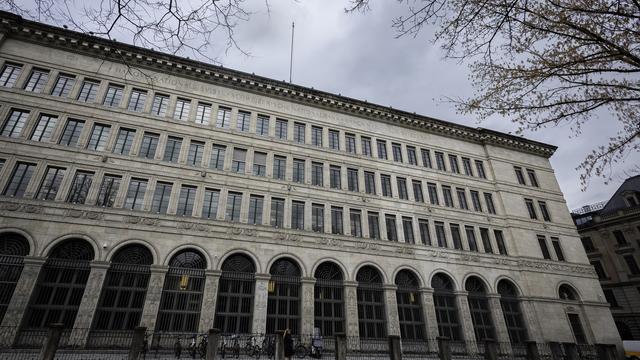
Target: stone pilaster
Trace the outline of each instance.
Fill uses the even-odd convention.
[[[435,340],[439,335],[437,320],[434,301],[433,294],[433,289],[429,288],[420,288],[420,298],[423,309],[424,318],[425,324],[425,332],[427,339],[435,341]]]
[[[301,325],[300,334],[305,335],[309,334],[313,334],[314,322],[314,290],[316,279],[314,278],[301,278],[301,292],[302,296],[301,313]]]
[[[157,314],[158,314],[159,307],[166,274],[168,270],[168,266],[152,265],[150,268],[150,276],[141,318],[140,325],[152,331],[155,330]]]
[[[110,262],[100,261],[92,261],[90,265],[91,270],[88,278],[74,324],[71,336],[72,341],[76,344],[80,345],[84,345],[88,338],[89,330],[91,327],[107,272],[110,266]]]
[[[359,337],[359,324],[357,302],[357,282],[351,281],[344,281],[343,284],[344,288],[345,310],[345,314],[346,332],[347,336],[357,338]]]
[[[205,286],[203,296],[200,319],[199,326],[199,332],[204,333],[213,328],[219,282],[221,275],[221,271],[217,270],[205,270]]]
[[[456,291],[455,294],[459,317],[459,321],[461,328],[461,333],[463,338],[466,342],[467,350],[470,353],[477,353],[477,346],[475,336],[474,329],[468,302],[468,292],[464,291]]]
[[[521,299],[520,303],[520,307],[523,317],[524,322],[527,329],[528,337],[530,341],[542,342],[544,341],[536,313],[534,301],[530,300]]]
[[[251,332],[256,333],[266,333],[267,304],[268,298],[268,283],[271,277],[271,274],[255,274],[254,306],[253,313],[253,323]]]
[[[397,300],[396,296],[397,286],[393,284],[385,284],[383,286],[385,298],[387,318],[387,336],[400,336],[401,332],[400,331],[399,317],[397,305]]]
[[[496,341],[499,343],[509,343],[510,341],[505,320],[500,301],[500,294],[488,294],[487,297],[496,336]]]

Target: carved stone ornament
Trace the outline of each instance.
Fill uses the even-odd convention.
[[[296,234],[280,233],[274,233],[274,237],[272,237],[276,240],[283,241],[300,242],[302,240],[301,236]]]
[[[403,247],[398,247],[396,250],[397,253],[402,254],[414,254],[415,252],[414,250],[409,247],[405,246],[401,246]]]
[[[88,211],[85,213],[85,217],[89,219],[95,220],[99,220],[102,219],[102,213],[92,211]]]
[[[156,225],[157,223],[157,219],[151,218],[142,218],[141,223],[145,225]]]
[[[42,211],[42,207],[34,205],[26,205],[23,207],[23,211],[29,213],[41,213]]]
[[[65,216],[69,217],[78,218],[82,217],[83,215],[83,211],[79,210],[70,209],[65,212]]]
[[[141,221],[141,217],[135,216],[129,216],[125,218],[125,220],[126,222],[132,224],[136,224],[140,222]]]
[[[4,203],[2,207],[5,210],[13,211],[17,211],[20,207],[20,204],[12,203]]]
[[[339,239],[333,238],[321,237],[323,238],[319,238],[316,240],[317,244],[336,247],[341,247],[342,245],[341,241]]]

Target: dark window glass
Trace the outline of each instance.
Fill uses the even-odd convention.
[[[478,251],[477,241],[476,238],[474,228],[470,226],[465,226],[465,230],[468,244],[469,246],[469,250],[472,251]]]
[[[396,220],[396,216],[394,215],[385,215],[385,222],[387,230],[387,240],[394,241],[398,241],[397,230]]]
[[[193,212],[193,208],[195,200],[197,188],[194,186],[190,186],[182,185],[180,191],[178,202],[177,211],[177,215],[184,216],[191,216]]]
[[[264,202],[263,196],[254,195],[250,195],[249,205],[248,224],[254,224],[258,225],[262,224],[262,217]]]
[[[546,202],[542,201],[538,201],[539,208],[544,221],[551,221],[549,212],[547,207]]]
[[[488,213],[492,214],[496,214],[495,206],[494,205],[492,195],[491,193],[484,193],[485,201],[487,208]]]
[[[97,206],[106,207],[113,207],[119,188],[121,180],[121,176],[108,175],[104,175],[100,188],[96,204]]]
[[[565,261],[565,259],[560,243],[559,239],[554,237],[551,237],[551,239],[552,245],[556,254],[558,261]]]
[[[493,250],[490,238],[489,230],[485,228],[480,228],[480,232],[481,238],[485,253],[493,253]]]
[[[416,202],[424,202],[424,197],[422,189],[422,182],[418,180],[412,180],[414,198]]]
[[[343,209],[340,207],[333,207],[332,205],[331,210],[331,224],[332,234],[343,234]]]
[[[279,180],[283,180],[285,179],[286,169],[286,157],[282,156],[275,155],[274,157],[273,168],[273,178]]]
[[[320,204],[312,204],[312,231],[317,232],[324,232],[324,205]]]
[[[141,210],[142,208],[147,185],[147,180],[131,178],[125,199],[124,208],[134,210]]]
[[[27,187],[30,181],[36,166],[35,164],[26,163],[22,162],[18,162],[15,166],[12,174],[5,188],[3,195],[14,197],[23,197],[25,193]]]
[[[389,175],[381,174],[380,177],[381,179],[382,195],[386,197],[392,197],[391,178]]]
[[[330,187],[333,189],[340,189],[341,187],[341,168],[338,166],[332,166],[334,165],[330,166]]]
[[[110,134],[111,126],[103,124],[96,123],[93,127],[87,146],[87,149],[91,150],[100,151],[104,151]]]
[[[280,119],[276,119],[276,125],[275,134],[276,138],[281,139],[287,139],[288,125],[288,121],[286,120]]]
[[[202,165],[202,159],[204,151],[204,143],[202,142],[191,140],[188,153],[187,160],[187,165],[199,167]]]
[[[519,184],[524,185],[525,185],[525,180],[522,169],[521,167],[514,167],[516,178]]]
[[[293,229],[304,230],[304,219],[305,203],[298,201],[292,201],[291,216],[291,228]]]
[[[594,269],[597,275],[600,280],[607,280],[608,278],[600,261],[596,260],[594,260],[589,263],[594,267]]]
[[[293,162],[293,176],[292,181],[300,183],[304,183],[305,181],[305,160],[299,159],[294,159]]]
[[[413,165],[417,165],[417,160],[416,151],[415,147],[411,146],[408,146],[406,147],[407,151],[407,155],[409,164]]]
[[[345,140],[346,150],[347,152],[355,154],[356,152],[356,146],[355,135],[353,134],[345,134]]]
[[[271,207],[270,222],[271,226],[278,228],[284,228],[284,199],[272,198],[271,201]]]
[[[227,196],[227,204],[225,220],[236,222],[240,221],[240,215],[242,200],[242,194],[234,192],[229,192]]]
[[[551,259],[551,256],[546,242],[546,238],[544,236],[540,235],[537,236],[537,237],[540,248],[544,259]]]
[[[387,152],[386,141],[382,140],[377,140],[377,146],[378,154],[378,158],[386,160],[387,158],[388,160]]]
[[[452,236],[453,244],[455,249],[461,250],[463,249],[461,235],[459,225],[455,224],[450,224],[450,228]]]
[[[306,125],[303,123],[294,122],[294,141],[297,143],[304,144],[305,142],[305,137]]]
[[[420,234],[420,237],[422,244],[427,245],[431,245],[431,239],[428,220],[426,219],[419,219],[418,222]]]
[[[476,168],[478,176],[479,177],[483,179],[486,179],[486,174],[484,168],[483,161],[479,160],[475,160]]]
[[[380,234],[379,217],[378,213],[370,212],[368,212],[369,237],[373,239],[381,239]]]
[[[350,217],[351,235],[357,237],[362,237],[362,230],[361,211],[352,209],[350,211]]]
[[[29,115],[29,111],[19,110],[12,110],[9,117],[5,122],[1,132],[0,131],[0,136],[4,136],[9,137],[16,138],[20,136],[25,125],[27,119]]]
[[[8,87],[12,87],[14,86],[19,75],[21,71],[22,67],[21,65],[9,63],[5,63],[2,70],[0,74],[0,86]]]
[[[392,143],[392,147],[393,159],[395,162],[403,162],[401,147],[401,145],[397,143]]]
[[[473,176],[473,170],[470,159],[465,157],[462,157],[463,168],[464,170],[465,175],[469,176]]]
[[[57,194],[61,183],[65,173],[65,169],[56,167],[48,167],[45,174],[43,181],[36,197],[37,199],[46,200],[55,200]]]
[[[525,204],[528,212],[531,219],[536,219],[538,218],[534,207],[533,200],[525,198]]]
[[[142,142],[138,156],[142,158],[153,159],[155,158],[156,151],[159,140],[159,135],[151,133],[146,133],[145,131]]]
[[[372,156],[372,154],[371,139],[367,137],[361,137],[362,155],[370,157]]]
[[[163,155],[163,160],[168,162],[177,163],[179,159],[182,142],[182,138],[175,137],[169,136],[166,143],[165,148],[164,157]]]
[[[449,207],[453,207],[453,199],[452,195],[451,188],[452,187],[444,185],[443,184],[442,189],[444,200],[445,206]]]
[[[421,153],[423,166],[428,168],[432,168],[432,163],[431,159],[430,150],[426,149],[421,149]]]
[[[323,131],[322,127],[312,126],[312,144],[319,147],[322,147],[323,143],[322,142]]]
[[[415,244],[415,239],[413,229],[413,222],[411,218],[407,217],[402,217],[402,221],[403,231],[405,243],[414,244]]]
[[[204,200],[203,198],[202,218],[209,219],[216,219],[218,207],[220,191],[213,189],[205,189]]]
[[[539,187],[538,181],[534,170],[530,169],[527,169],[527,173],[531,184],[531,186],[538,187]]]
[[[494,230],[495,240],[496,238],[496,243],[498,248],[499,254],[504,255],[508,255],[502,231],[498,230]]]
[[[67,146],[77,146],[80,135],[82,131],[85,122],[81,120],[69,119],[66,125],[61,138],[59,144]]]
[[[166,214],[167,212],[172,190],[172,183],[157,182],[153,198],[152,203],[151,211],[155,213]]]
[[[54,130],[57,124],[58,118],[57,116],[41,114],[37,124],[30,139],[36,141],[46,142],[51,141]]]
[[[129,155],[132,146],[136,131],[132,129],[120,128],[118,132],[118,136],[112,153],[124,155]]]
[[[217,170],[223,170],[224,166],[224,162],[226,153],[226,146],[224,145],[212,144],[212,150],[211,155],[209,163],[209,168]]]
[[[635,275],[639,275],[640,273],[640,268],[639,268],[634,256],[632,255],[625,255],[624,258],[628,268],[629,268],[630,274]]]
[[[368,194],[374,194],[376,193],[375,184],[375,174],[372,172],[366,172],[365,170],[364,174],[365,178],[364,177],[365,183],[365,192]]]
[[[329,130],[328,134],[329,138],[329,148],[332,149],[336,150],[340,150],[339,141],[339,131],[337,130]]]
[[[456,191],[459,203],[459,207],[464,210],[468,210],[469,209],[468,204],[466,197],[466,193],[464,189],[460,188],[456,188]]]
[[[256,134],[262,136],[268,136],[269,126],[269,117],[267,116],[262,115],[258,115],[256,125]]]
[[[93,172],[77,171],[73,181],[67,198],[67,202],[71,203],[75,203],[84,204],[85,202],[91,186],[93,177]]]
[[[436,151],[435,154],[436,161],[436,165],[438,170],[446,171],[446,168],[444,158],[444,154],[441,152]]]
[[[444,223],[440,222],[435,222],[435,227],[437,243],[437,246],[445,248],[447,247],[447,243],[445,230]]]
[[[347,170],[348,190],[351,191],[358,192],[359,190],[358,169],[354,169],[348,168]]]
[[[458,159],[456,155],[448,154],[451,172],[458,174],[461,172],[459,170]]]
[[[404,200],[408,200],[408,192],[407,188],[406,179],[405,178],[397,177],[397,181],[398,193],[399,198]]]

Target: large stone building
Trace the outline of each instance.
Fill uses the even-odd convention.
[[[627,179],[617,190],[607,202],[584,207],[573,212],[573,216],[586,253],[598,276],[606,299],[611,306],[611,310],[618,330],[623,340],[640,340],[640,268],[637,255],[640,250],[640,175]]]
[[[595,343],[619,343],[609,307],[583,249],[549,161],[556,147],[489,130],[464,126],[40,24],[2,13],[0,17],[0,244],[2,266],[1,326],[15,328],[15,339],[59,321],[89,342],[103,330],[130,329],[138,325],[159,331],[193,332],[216,327],[227,333],[267,333],[287,327],[297,334],[309,334],[317,327],[327,336],[339,332],[368,339],[400,334],[405,339],[432,339],[441,334],[474,346],[475,340],[491,338],[518,344],[526,340]]]

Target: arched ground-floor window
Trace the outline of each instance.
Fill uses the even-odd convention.
[[[465,284],[465,289],[468,293],[468,302],[474,328],[475,337],[476,341],[481,342],[490,339],[496,340],[495,332],[491,316],[488,299],[486,295],[486,288],[483,282],[477,277],[473,276],[468,278]]]
[[[0,324],[3,319],[12,296],[23,269],[23,257],[29,254],[30,247],[28,241],[21,235],[14,233],[2,233],[0,236]]]
[[[413,272],[406,270],[402,270],[396,275],[395,282],[397,287],[396,294],[400,328],[402,339],[413,340],[420,340],[425,339],[425,325],[419,293],[419,282],[417,277]]]
[[[434,290],[433,294],[439,333],[440,336],[444,336],[454,341],[462,340],[459,321],[458,312],[454,290],[453,282],[450,277],[444,274],[439,273],[434,275],[431,282],[431,286]]]
[[[225,334],[235,334],[250,333],[252,329],[253,302],[255,283],[255,266],[252,260],[244,255],[236,254],[227,258],[221,266],[222,273],[219,284],[214,327],[219,329]]]
[[[357,303],[358,311],[359,333],[360,338],[365,339],[380,339],[387,337],[386,324],[387,320],[386,318],[384,293],[382,277],[379,271],[371,266],[364,266],[358,272],[356,276],[357,286]]]
[[[514,284],[507,280],[501,280],[498,284],[498,292],[501,296],[500,301],[511,344],[520,344],[526,342],[528,338],[524,321],[520,306],[520,302],[517,290]]]
[[[267,333],[272,334],[279,330],[289,329],[292,334],[299,334],[300,328],[300,314],[301,310],[300,287],[300,278],[301,274],[299,266],[292,260],[287,258],[277,260],[270,268],[271,279],[269,285],[269,289],[267,308],[267,320],[266,327]]]
[[[314,288],[314,327],[320,329],[322,336],[332,336],[337,333],[345,333],[344,314],[344,297],[343,274],[340,268],[335,264],[331,262],[324,262],[319,265],[314,274],[316,281]]]

